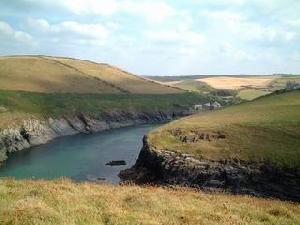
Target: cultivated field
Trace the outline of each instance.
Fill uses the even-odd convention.
[[[74,183],[68,180],[44,181],[18,181],[7,179],[0,181],[0,225],[66,225],[84,224],[139,225],[161,224],[176,225],[218,225],[231,225],[235,224],[246,225],[268,224],[293,225],[300,225],[300,204],[293,204],[288,202],[233,195],[219,194],[209,194],[191,189],[130,186],[99,185],[91,183]]]
[[[272,76],[270,77],[248,77],[244,78],[240,77],[223,77],[219,76],[221,77],[214,77],[199,79],[197,79],[198,81],[207,83],[207,84],[216,89],[228,89],[235,90],[247,87],[256,88],[261,88],[266,87],[274,80],[279,77]]]
[[[259,76],[230,76],[196,75],[193,76],[164,76],[160,77],[156,76],[150,76],[149,78],[153,79],[163,84],[169,85],[175,87],[185,90],[203,93],[211,93],[215,94],[219,91],[226,90],[229,95],[229,91],[231,91],[232,97],[237,97],[244,100],[252,100],[256,98],[260,97],[281,89],[285,89],[288,82],[293,82],[300,83],[300,75],[281,75]]]

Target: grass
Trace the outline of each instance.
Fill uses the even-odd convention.
[[[259,97],[269,94],[270,92],[265,90],[255,89],[243,89],[238,92],[238,97],[239,97],[244,100],[249,100],[247,101],[253,100]]]
[[[28,91],[46,93],[123,93],[146,94],[163,94],[180,93],[184,91],[176,88],[166,86],[150,80],[133,75],[118,68],[105,64],[101,64],[89,61],[66,58],[39,56],[17,56],[13,57],[0,57],[0,89],[5,90]]]
[[[300,75],[286,75],[281,77],[277,79],[276,79],[272,82],[270,83],[269,88],[269,89],[273,91],[276,90],[284,89],[286,87],[286,83],[289,81],[293,81],[299,83],[300,83]]]
[[[195,93],[171,94],[162,95],[132,94],[82,94],[50,93],[38,93],[19,91],[6,91],[0,90],[0,106],[5,108],[8,111],[0,111],[0,128],[6,127],[10,124],[15,123],[19,123],[24,119],[31,117],[44,118],[54,117],[55,118],[59,118],[63,116],[73,116],[82,113],[87,115],[96,116],[103,112],[111,113],[120,112],[131,112],[135,113],[140,112],[153,112],[164,111],[170,112],[174,110],[186,110],[194,104],[197,104],[209,101],[207,96]]]
[[[295,225],[300,223],[300,205],[282,201],[262,199],[245,196],[235,196],[223,194],[208,194],[203,192],[185,188],[165,188],[148,186],[144,187],[136,186],[115,186],[104,184],[81,183],[77,184],[68,180],[40,181],[18,181],[10,179],[0,180],[0,224],[7,225],[47,225],[100,224],[129,225],[140,224],[166,224],[170,225],[189,224],[209,225],[216,224],[229,225],[234,224],[249,225],[268,224]]]
[[[197,92],[208,93],[215,90],[215,89],[206,84],[206,83],[195,80],[184,80],[180,82],[172,85],[172,86],[180,88],[184,90],[193,91]]]
[[[211,112],[202,113],[195,115],[173,122],[154,131],[149,134],[149,141],[155,148],[195,154],[197,157],[211,159],[211,160],[232,159],[251,161],[267,162],[275,166],[282,168],[300,168],[300,90],[281,94],[275,94],[257,99],[257,100]],[[184,143],[177,137],[171,134],[170,130],[173,130],[179,127],[185,135],[192,135],[199,131],[206,133],[210,133],[219,131],[225,134],[225,139],[202,140],[194,143]]]

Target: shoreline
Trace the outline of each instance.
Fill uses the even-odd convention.
[[[232,194],[242,194],[258,197],[276,198],[296,202],[300,202],[300,170],[280,169],[263,162],[248,162],[232,160],[215,161],[199,159],[192,155],[157,149],[150,144],[146,135],[143,140],[143,147],[134,166],[129,169],[121,171],[120,177],[123,182],[133,182],[139,184],[177,185],[215,192],[226,192]]]
[[[92,118],[88,116],[81,114],[75,117],[65,117],[58,119],[50,118],[46,120],[40,120],[32,119],[23,121],[23,125],[17,128],[11,128],[5,129],[0,132],[0,164],[7,159],[9,155],[15,152],[30,148],[36,146],[48,143],[50,141],[58,137],[68,136],[82,133],[87,134],[96,133],[108,130],[134,126],[136,125],[151,124],[155,124],[167,122],[177,118],[187,116],[192,114],[192,111],[182,110],[181,111],[163,112],[153,112],[131,113],[116,113],[109,115],[103,115],[97,118]]]

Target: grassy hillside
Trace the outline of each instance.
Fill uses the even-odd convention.
[[[13,57],[0,57],[0,90],[16,90],[47,93],[124,93],[147,94],[160,94],[181,93],[182,90],[166,86],[150,80],[133,75],[115,67],[105,64],[101,64],[83,60],[79,60],[68,58],[63,58],[40,56],[17,56]]]
[[[242,98],[240,99],[249,100],[253,100],[257,98],[271,93],[272,92],[267,90],[253,89],[243,89],[238,92],[238,97]]]
[[[204,93],[208,93],[214,91],[215,89],[208,85],[206,83],[191,79],[192,80],[187,80],[171,82],[165,82],[165,84],[168,84],[172,86],[180,88],[184,90],[199,92]]]
[[[277,79],[276,79],[272,82],[270,83],[269,88],[272,90],[277,90],[284,89],[286,87],[286,83],[289,81],[296,82],[300,84],[300,75],[285,75],[281,77]]]
[[[72,116],[81,113],[89,115],[97,115],[102,112],[112,113],[115,112],[156,112],[161,111],[184,110],[188,109],[191,105],[209,101],[206,96],[194,93],[172,94],[159,95],[151,94],[83,94],[51,93],[38,93],[19,91],[6,91],[0,90],[0,106],[3,110],[0,110],[0,128],[3,128],[13,124],[19,124],[25,119],[30,117],[45,118],[52,117],[59,118],[63,116]]]
[[[196,156],[214,160],[231,159],[268,162],[279,167],[300,168],[300,90],[279,94],[275,94],[260,98],[254,101],[222,109],[217,111],[202,113],[173,122],[151,133],[149,136],[150,143],[160,149],[165,149],[196,154]],[[186,143],[180,140],[180,137],[172,134],[172,130],[177,128],[181,129],[182,135],[193,135],[201,133],[208,134],[210,138],[205,138],[192,143]],[[213,138],[217,134],[222,134],[223,138]]]
[[[292,204],[287,202],[221,194],[208,194],[189,189],[177,188],[166,188],[152,187],[99,185],[90,183],[75,184],[67,180],[47,181],[16,181],[7,179],[0,181],[0,223],[4,225],[23,225],[42,224],[46,225],[101,224],[127,225],[142,224],[166,224],[170,225],[183,224],[189,225],[201,224],[205,225],[220,224],[224,225],[235,224],[251,225],[266,224],[296,225],[300,223],[300,204]]]

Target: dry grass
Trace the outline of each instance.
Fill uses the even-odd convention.
[[[164,82],[164,84],[167,84],[172,86],[175,87],[185,90],[192,91],[196,92],[209,93],[215,90],[216,89],[214,89],[205,83],[203,82],[201,82],[196,79],[189,79],[191,80],[186,80],[174,81]]]
[[[266,87],[274,80],[278,78],[279,77],[274,76],[270,77],[271,76],[265,77],[248,77],[244,78],[238,77],[224,77],[218,76],[220,77],[211,77],[207,78],[197,79],[199,81],[204,82],[216,89],[230,89],[235,90],[240,89],[244,87],[255,87],[259,88]]]
[[[75,184],[68,180],[44,181],[17,181],[9,179],[0,180],[0,223],[4,225],[27,225],[53,224],[57,225],[64,224],[70,225],[77,224],[113,224],[117,225],[152,224],[158,224],[173,225],[177,224],[192,225],[200,224],[211,225],[216,224],[229,225],[272,224],[291,225],[300,223],[300,205],[281,201],[261,199],[243,196],[235,196],[223,194],[209,194],[190,189],[178,188],[171,188],[128,186],[97,185],[89,183]]]
[[[60,93],[129,93],[159,94],[178,93],[182,92],[181,90],[163,85],[149,80],[138,77],[106,64],[100,64],[92,62],[65,58],[60,58],[36,56],[24,56],[22,57],[0,57],[0,89],[5,90],[19,90],[36,92],[53,93],[57,92]]]
[[[122,90],[128,91],[131,93],[137,93],[139,94],[144,93],[148,94],[152,93],[156,94],[177,93],[182,92],[178,89],[175,89],[147,79],[128,73],[117,68],[111,66],[107,64],[100,64],[89,61],[77,60],[68,59],[60,58],[54,58],[58,61],[75,68],[98,79],[102,80],[114,86],[118,87]]]
[[[181,80],[177,81],[173,81],[161,82],[161,83],[169,85],[174,85],[178,84],[182,82]]]
[[[14,128],[19,127],[22,125],[24,120],[35,119],[41,119],[41,117],[27,113],[23,112],[17,112],[7,111],[9,112],[1,113],[0,114],[0,130],[4,128]]]

